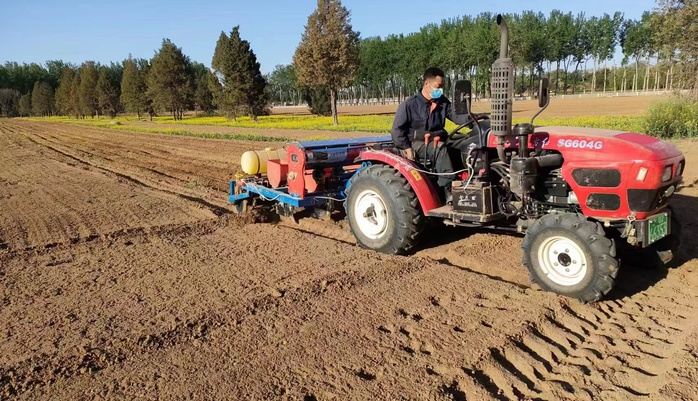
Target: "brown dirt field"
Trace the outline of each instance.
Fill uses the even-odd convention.
[[[242,152],[269,144],[131,133],[58,124],[0,119],[0,400],[86,399],[415,400],[690,400],[698,390],[698,297],[694,292],[698,281],[698,238],[687,235],[677,269],[645,270],[626,265],[608,300],[589,305],[528,288],[520,253],[520,237],[457,228],[436,233],[415,256],[401,257],[374,253],[355,247],[343,224],[308,219],[254,224],[229,212],[225,190]],[[698,219],[693,211],[698,203],[698,149],[689,141],[678,143],[688,160],[685,184],[673,201],[687,232],[694,232]]]
[[[624,96],[594,96],[586,95],[581,97],[577,95],[552,98],[549,106],[541,116],[541,118],[605,116],[621,115],[632,116],[639,116],[644,114],[652,103],[664,97],[662,95]],[[338,114],[343,115],[378,114],[394,114],[397,109],[397,103],[387,105],[338,106]],[[532,117],[539,109],[537,100],[515,100],[514,105],[514,117]],[[308,109],[304,107],[274,107],[271,114],[309,115]],[[474,113],[489,112],[491,107],[489,101],[474,101],[473,106]]]
[[[97,170],[64,156],[56,157],[55,153],[35,144],[33,140],[17,132],[11,127],[0,125],[0,194],[3,212],[0,216],[0,239],[11,248],[30,248],[34,246],[71,241],[107,234],[136,226],[148,226],[172,223],[188,223],[202,219],[216,217],[207,209],[198,208],[174,195],[149,189],[121,177]]]

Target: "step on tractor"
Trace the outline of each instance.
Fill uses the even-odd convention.
[[[453,83],[452,103],[457,115],[468,115],[468,121],[447,134],[453,139],[468,137],[469,147],[453,163],[459,167],[451,188],[452,201],[448,203],[437,189],[433,161],[417,154],[414,161],[404,158],[389,136],[288,143],[283,149],[248,151],[241,157],[242,172],[230,182],[229,200],[240,212],[252,205],[263,205],[283,217],[310,212],[314,216],[333,214],[347,220],[352,234],[361,247],[384,253],[410,254],[418,247],[431,221],[447,225],[511,230],[522,234],[523,265],[528,269],[531,282],[542,289],[587,302],[599,301],[613,288],[622,261],[635,260],[631,263],[668,265],[680,244],[680,225],[669,203],[682,179],[686,159],[674,145],[643,134],[613,130],[555,126],[534,126],[533,121],[512,126],[513,82],[514,64],[508,56],[508,30],[502,15],[497,15],[501,38],[500,55],[492,66],[491,89],[491,113],[474,115],[471,109],[471,84],[466,79]],[[539,115],[549,104],[548,81],[543,77],[538,88]],[[444,147],[435,133],[433,140],[426,136],[427,146]],[[468,135],[459,131],[470,128]]]

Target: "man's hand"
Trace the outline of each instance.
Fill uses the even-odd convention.
[[[409,160],[414,161],[414,151],[412,148],[408,148],[403,150],[404,153],[406,158]]]

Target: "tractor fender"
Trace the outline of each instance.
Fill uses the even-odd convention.
[[[359,162],[378,162],[389,165],[394,168],[402,174],[408,182],[417,197],[423,213],[426,215],[429,211],[442,206],[436,190],[427,174],[423,173],[417,165],[404,158],[389,152],[369,150],[362,152],[356,161]]]

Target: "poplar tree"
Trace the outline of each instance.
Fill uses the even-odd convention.
[[[687,88],[692,90],[693,99],[698,100],[698,22],[698,0],[658,0],[658,9],[656,13],[651,19],[649,26],[656,36],[657,42],[664,47],[666,53],[668,48],[670,53],[675,53],[678,60],[682,62],[682,70]]]
[[[350,20],[350,12],[342,6],[340,0],[318,0],[317,9],[309,16],[305,31],[293,57],[293,63],[300,84],[315,89],[325,89],[329,90],[334,125],[338,125],[337,110],[337,96],[339,89],[348,86],[355,77],[359,62],[359,32],[354,32]]]

